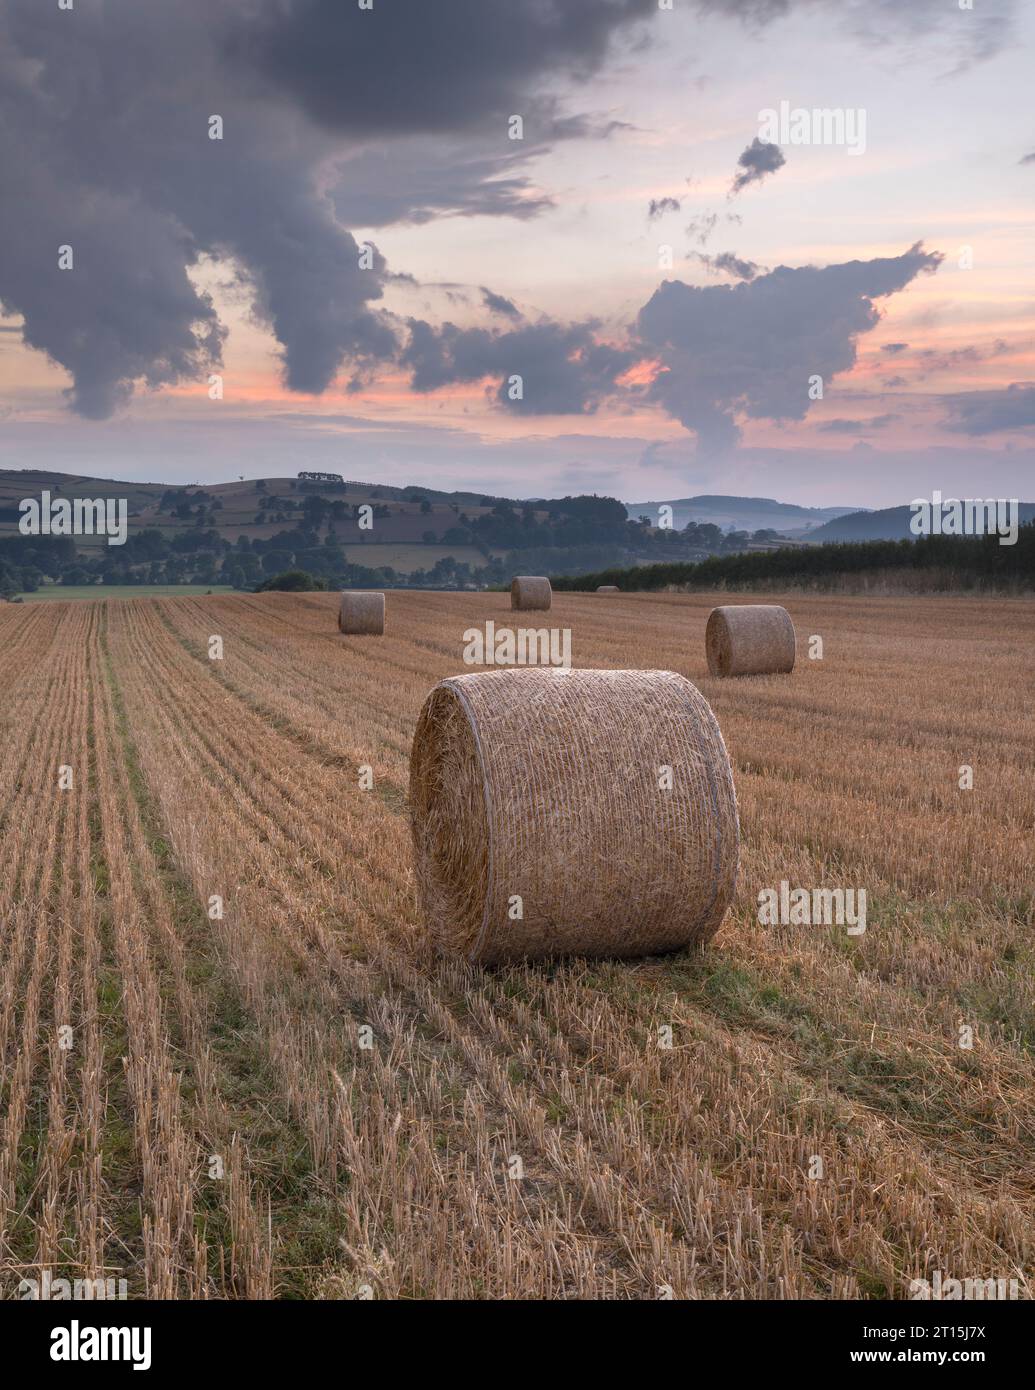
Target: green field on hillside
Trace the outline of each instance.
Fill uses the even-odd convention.
[[[430,570],[439,560],[451,557],[476,569],[485,565],[485,557],[473,546],[449,546],[399,542],[389,543],[344,544],[344,548],[348,563],[375,568],[390,567],[403,574],[409,574],[419,569]]]
[[[181,597],[234,592],[228,585],[145,585],[74,585],[44,584],[37,592],[26,593],[21,596],[26,602],[45,600],[91,600],[145,597]]]

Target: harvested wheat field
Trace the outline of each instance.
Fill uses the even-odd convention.
[[[739,887],[725,922],[707,947],[644,960],[564,960],[487,969],[436,956],[419,915],[406,801],[410,744],[423,701],[440,678],[462,672],[463,632],[473,624],[512,622],[507,595],[392,592],[383,640],[341,637],[335,593],[0,605],[0,1101],[0,1289],[13,1297],[23,1277],[125,1277],[131,1296],[387,1298],[899,1298],[930,1272],[1018,1280],[1022,1298],[1035,1286],[1035,951],[1032,907],[1035,800],[1035,602],[1016,600],[781,597],[799,633],[795,673],[725,681],[707,676],[703,627],[720,595],[554,595],[550,624],[570,628],[575,667],[675,670],[697,684],[714,709],[732,759],[742,827]],[[866,890],[866,932],[839,925],[759,925],[759,893],[795,887]],[[808,659],[811,636],[823,636],[823,660]]]

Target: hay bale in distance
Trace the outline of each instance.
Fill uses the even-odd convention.
[[[796,641],[793,623],[786,609],[777,605],[728,605],[714,608],[708,618],[705,641],[709,673],[722,677],[760,674],[790,673],[795,665]]]
[[[512,609],[528,611],[533,610],[549,610],[552,602],[552,590],[549,579],[545,577],[522,576],[513,578],[511,586],[511,603]]]
[[[631,956],[667,951],[710,939],[721,922],[736,886],[739,828],[731,766],[717,722],[705,698],[686,677],[667,671],[526,669],[458,675],[438,683],[425,702],[415,733],[410,765],[410,800],[417,880],[427,927],[439,946],[485,964],[564,955]]]
[[[385,594],[380,592],[342,590],[338,622],[339,630],[345,635],[383,635],[385,630]]]
[[[614,585],[602,585],[597,587],[596,592],[599,593],[616,593],[620,592],[619,587]]]

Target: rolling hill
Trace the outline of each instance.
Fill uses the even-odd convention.
[[[821,507],[816,508],[781,502],[768,498],[748,498],[729,495],[700,495],[685,498],[626,504],[629,515],[633,520],[644,514],[656,520],[659,506],[667,505],[673,509],[673,521],[676,529],[682,529],[690,520],[717,525],[724,530],[731,528],[752,532],[761,529],[772,529],[786,535],[799,537],[807,531],[812,539],[813,529],[842,516],[853,513],[858,509],[847,506]]]
[[[535,546],[607,546],[607,553],[584,554],[575,569],[598,564],[632,563],[650,558],[642,530],[619,536],[607,507],[620,518],[622,504],[600,498],[596,519],[584,513],[575,531],[563,529],[562,504],[544,499],[511,499],[469,491],[454,492],[323,477],[277,477],[182,485],[100,479],[74,473],[0,470],[0,541],[19,535],[20,502],[49,492],[53,499],[125,499],[130,539],[147,531],[184,551],[192,548],[188,535],[213,535],[227,547],[267,546],[305,523],[316,544],[337,543],[347,563],[375,570],[389,568],[402,576],[432,569],[440,561],[453,560],[475,571],[503,558],[508,551],[531,546],[528,563],[562,568],[566,558],[559,552],[540,555]],[[710,522],[725,531],[770,528],[790,536],[810,535],[824,523],[851,510],[847,508],[808,508],[769,499],[704,496],[671,501],[677,532],[692,519]],[[73,543],[83,559],[99,561],[109,552],[105,536],[77,535]],[[629,517],[656,516],[660,502],[624,506]],[[357,508],[373,507],[372,526],[360,527]],[[512,524],[497,524],[495,509],[514,513]],[[541,529],[516,525],[528,515]],[[544,537],[542,527],[558,528],[552,538]],[[706,550],[675,558],[704,558]]]
[[[910,528],[912,513],[910,506],[906,505],[891,508],[848,513],[831,520],[809,533],[809,540],[820,543],[877,540],[913,539],[914,535]],[[1035,519],[1035,503],[1019,503],[1019,517],[1021,524]]]
[[[306,497],[323,496],[340,513],[321,522],[316,530],[325,538],[333,529],[351,561],[375,567],[389,565],[404,572],[432,565],[445,554],[472,565],[484,563],[484,556],[474,545],[462,543],[454,535],[448,543],[442,539],[461,523],[461,515],[474,519],[490,511],[497,500],[482,494],[441,492],[423,488],[401,488],[364,482],[310,482],[296,478],[243,479],[227,483],[178,486],[99,479],[82,475],[29,471],[0,471],[0,538],[18,535],[19,502],[49,491],[54,498],[125,498],[128,507],[130,536],[152,528],[168,539],[199,525],[233,545],[242,537],[266,542],[303,518]],[[102,536],[76,536],[76,548],[94,555],[107,548]],[[364,503],[376,508],[373,527],[368,530],[358,528],[353,510]]]

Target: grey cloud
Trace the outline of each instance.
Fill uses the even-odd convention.
[[[517,320],[523,317],[522,313],[512,301],[501,295],[495,293],[486,287],[481,287],[483,305],[492,312],[501,316]]]
[[[820,423],[819,428],[821,432],[851,434],[866,433],[875,430],[883,429],[901,417],[896,413],[887,413],[864,420],[858,420],[843,418],[834,418]]]
[[[1028,429],[1035,426],[1035,383],[1018,382],[1001,389],[967,392],[941,397],[941,404],[946,408],[946,427],[953,431],[974,436],[979,436],[1001,431]]]
[[[908,349],[909,344],[904,342],[890,342],[883,345],[881,349],[885,354],[896,355]]]
[[[734,196],[745,188],[761,180],[780,169],[787,161],[778,145],[763,142],[757,135],[737,159],[738,167],[741,171],[735,177],[730,190],[730,196]]]
[[[901,290],[919,274],[934,272],[943,257],[916,244],[901,256],[815,267],[778,267],[746,284],[694,287],[679,281],[664,281],[638,316],[638,332],[645,351],[660,360],[661,370],[646,394],[694,432],[705,449],[728,447],[739,437],[734,414],[775,420],[804,418],[809,407],[808,378],[817,373],[827,381],[855,365],[857,336],[874,329],[881,315],[874,301]]]
[[[109,0],[103,18],[86,6],[71,14],[19,0],[0,0],[0,162],[9,191],[0,210],[0,300],[26,318],[25,340],[66,368],[74,379],[69,401],[81,415],[105,417],[129,397],[136,382],[157,386],[200,377],[218,364],[222,335],[212,303],[194,289],[186,272],[203,254],[237,263],[258,317],[270,325],[282,347],[286,381],[293,390],[322,391],[345,360],[358,365],[393,354],[397,343],[390,318],[376,308],[387,268],[379,255],[370,270],[360,269],[358,243],[338,223],[318,190],[315,171],[332,146],[284,106],[257,99],[246,83],[228,81],[217,40],[241,9],[228,1],[181,0],[176,6],[139,6],[128,0]],[[75,269],[58,273],[56,263],[60,243],[74,247]],[[215,103],[224,122],[224,140],[208,139],[208,121]]]
[[[737,257],[734,252],[722,252],[712,256],[702,253],[696,253],[697,257],[711,273],[724,273],[743,281],[751,281],[765,269],[754,262]]]
[[[669,196],[664,196],[659,199],[651,199],[648,208],[648,221],[654,221],[667,213],[680,211],[681,205],[680,200]]]
[[[380,0],[370,12],[341,0],[180,0],[160,5],[121,0],[81,0],[72,13],[34,0],[0,0],[0,162],[5,186],[0,215],[0,304],[25,318],[24,339],[70,372],[72,407],[87,416],[105,416],[128,398],[137,383],[157,386],[201,378],[219,363],[223,335],[213,304],[194,288],[189,273],[203,258],[237,265],[257,315],[271,326],[283,351],[285,379],[292,389],[319,393],[345,368],[354,384],[397,352],[401,326],[380,304],[390,271],[379,254],[370,270],[359,269],[357,240],[342,224],[366,227],[452,215],[532,216],[549,205],[521,164],[552,140],[608,135],[623,123],[570,110],[557,91],[590,91],[589,80],[619,43],[640,41],[658,10],[656,0],[508,0],[505,17],[483,0]],[[527,145],[515,152],[501,127],[497,151],[485,131],[516,111],[526,116]],[[785,7],[726,0],[710,7],[759,22]],[[56,271],[57,247],[68,242],[76,251],[75,271]],[[213,107],[226,123],[222,142],[206,138]]]
[[[966,15],[966,23],[961,24],[958,6],[941,0],[865,0],[789,0],[698,0],[699,10],[737,16],[750,27],[759,28],[796,10],[815,13],[818,22],[836,25],[871,46],[885,48],[893,41],[908,52],[929,58],[933,52],[958,73],[973,63],[991,58],[1013,39],[1016,0],[981,0]]]
[[[996,339],[989,346],[971,345],[942,352],[932,349],[922,349],[917,354],[917,362],[926,369],[916,376],[918,381],[923,381],[931,371],[950,371],[957,367],[975,364],[1008,354],[1012,351],[1010,344],[1002,339]]]
[[[989,59],[1008,45],[1012,37],[1017,6],[1014,0],[983,0],[966,13],[967,24],[960,25],[959,5],[946,6],[942,0],[911,0],[907,5],[898,0],[847,0],[840,8],[842,21],[849,30],[871,45],[886,45],[890,34],[909,49],[911,42],[917,55],[939,57],[957,75],[976,63]]]
[[[1035,150],[1023,156],[1018,162],[1022,165],[1025,165],[1035,163]]]
[[[627,347],[616,348],[599,340],[599,326],[591,322],[563,325],[546,320],[510,330],[464,329],[450,323],[437,328],[423,320],[409,320],[410,339],[400,358],[418,391],[431,392],[453,383],[494,379],[497,404],[520,414],[591,413],[605,398],[641,396],[659,405],[695,433],[704,451],[731,447],[739,437],[735,414],[776,420],[804,418],[809,406],[808,378],[817,372],[827,380],[855,365],[857,336],[874,328],[881,318],[874,301],[901,290],[920,273],[935,271],[942,257],[917,244],[900,256],[820,267],[780,268],[733,286],[692,287],[679,281],[664,281],[637,317],[636,334]],[[662,368],[650,387],[620,387],[617,380],[643,355],[659,360]],[[506,395],[510,375],[523,377],[524,399],[512,402]]]
[[[619,132],[636,130],[631,123],[612,118],[607,118],[584,113],[555,117],[546,126],[544,132],[546,139],[550,141],[574,139],[603,140]]]
[[[88,199],[54,169],[33,131],[14,132],[0,106],[0,150],[7,189],[17,188],[19,196],[0,199],[0,295],[7,309],[23,315],[23,341],[67,368],[74,382],[67,395],[72,408],[87,418],[104,418],[128,398],[134,380],[142,378],[151,386],[169,384],[220,366],[223,335],[211,301],[192,286],[186,270],[197,261],[197,247],[174,218],[128,193],[94,190]],[[73,269],[58,269],[59,246],[71,246]]]
[[[226,43],[227,51],[250,73],[256,69],[322,123],[335,130],[371,134],[456,131],[481,126],[491,117],[503,122],[514,112],[547,125],[565,120],[544,84],[557,74],[585,80],[602,63],[618,33],[658,13],[657,0],[509,0],[504,13],[481,0],[450,0],[445,6],[422,0],[393,0],[366,11],[339,0],[293,0],[264,8],[250,23],[240,25]]]
[[[686,228],[686,233],[700,246],[706,245],[719,219],[717,213],[702,213],[691,219]]]
[[[564,325],[545,321],[508,330],[462,329],[448,322],[437,328],[422,320],[409,320],[410,339],[399,360],[411,371],[413,389],[427,393],[453,383],[474,382],[487,378],[499,379],[493,395],[500,405],[515,414],[588,414],[616,390],[616,381],[638,357],[632,349],[616,348],[597,340],[595,323]],[[515,374],[523,379],[523,400],[509,400],[508,381]]]
[[[932,366],[944,367],[961,363],[972,363],[982,360],[983,354],[978,347],[972,345],[963,348],[955,349],[943,353],[932,349],[921,349],[916,356],[927,365]]]
[[[195,289],[187,272],[203,257],[236,264],[257,316],[269,325],[281,345],[286,383],[294,391],[321,392],[347,367],[354,390],[377,362],[395,358],[400,327],[380,305],[389,271],[381,254],[363,270],[358,243],[334,215],[363,226],[457,214],[532,215],[550,204],[529,185],[519,166],[536,151],[535,132],[520,153],[503,139],[498,151],[446,141],[436,153],[424,132],[468,130],[494,112],[526,111],[544,140],[608,134],[622,123],[565,112],[544,83],[551,74],[584,80],[602,63],[616,35],[657,12],[653,0],[544,0],[512,0],[505,24],[479,0],[452,0],[447,8],[400,0],[369,10],[311,0],[178,0],[175,5],[141,5],[134,0],[83,1],[72,14],[28,0],[0,0],[0,160],[6,192],[0,207],[0,304],[25,318],[24,339],[71,374],[70,404],[82,415],[103,418],[127,400],[138,383],[157,386],[198,379],[219,365],[223,334],[213,304]],[[401,136],[392,164],[362,142],[373,131],[383,143],[387,132]],[[72,244],[76,269],[58,272],[57,249]],[[224,121],[223,141],[208,140],[208,117],[218,113]],[[340,182],[328,201],[326,172],[337,161]]]
[[[330,195],[336,214],[347,226],[380,227],[398,223],[421,225],[441,217],[506,216],[521,219],[533,218],[555,205],[552,198],[537,187],[521,168],[548,147],[517,142],[502,151],[498,141],[416,136],[361,147],[338,163]]]

